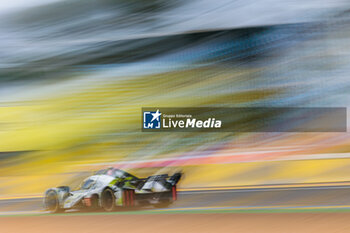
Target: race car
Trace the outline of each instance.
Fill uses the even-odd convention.
[[[62,186],[46,190],[44,197],[44,208],[54,213],[63,212],[69,209],[81,209],[96,210],[101,209],[109,212],[121,207],[147,206],[152,205],[158,208],[166,207],[170,205],[173,201],[177,200],[177,193],[176,186],[182,175],[180,172],[174,174],[170,177],[166,174],[150,176],[147,178],[138,178],[122,170],[114,168],[109,168],[98,171],[92,176],[85,179],[77,190],[73,191],[67,186]]]

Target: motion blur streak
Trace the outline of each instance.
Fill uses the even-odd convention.
[[[1,3],[0,10],[0,190],[1,196],[42,193],[45,188],[63,184],[73,184],[88,171],[105,166],[115,166],[133,169],[137,172],[146,174],[181,169],[186,175],[181,188],[199,187],[350,181],[349,133],[209,133],[142,133],[140,129],[141,108],[149,106],[168,107],[255,107],[259,106],[278,107],[350,107],[349,88],[350,30],[349,5],[346,1],[277,1],[214,1],[110,0],[68,0],[63,1],[23,1],[13,1],[12,6]]]

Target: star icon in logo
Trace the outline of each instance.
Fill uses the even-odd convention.
[[[157,113],[153,113],[151,114],[153,117],[151,121],[152,122],[155,120],[159,121],[159,116],[161,116],[161,113],[159,113],[159,109],[155,112]]]

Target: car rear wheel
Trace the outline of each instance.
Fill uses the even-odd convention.
[[[102,192],[101,197],[101,203],[102,207],[105,211],[110,212],[114,210],[115,208],[115,198],[113,190],[109,189],[111,188],[107,188]]]

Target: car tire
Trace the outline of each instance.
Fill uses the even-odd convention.
[[[52,213],[59,213],[64,211],[61,207],[60,209],[57,193],[55,190],[52,190],[48,191],[45,197],[45,204],[47,209]]]
[[[115,210],[115,200],[114,191],[112,190],[113,189],[108,188],[104,189],[101,195],[101,205],[104,211],[105,210],[107,212],[111,212],[111,211]]]

